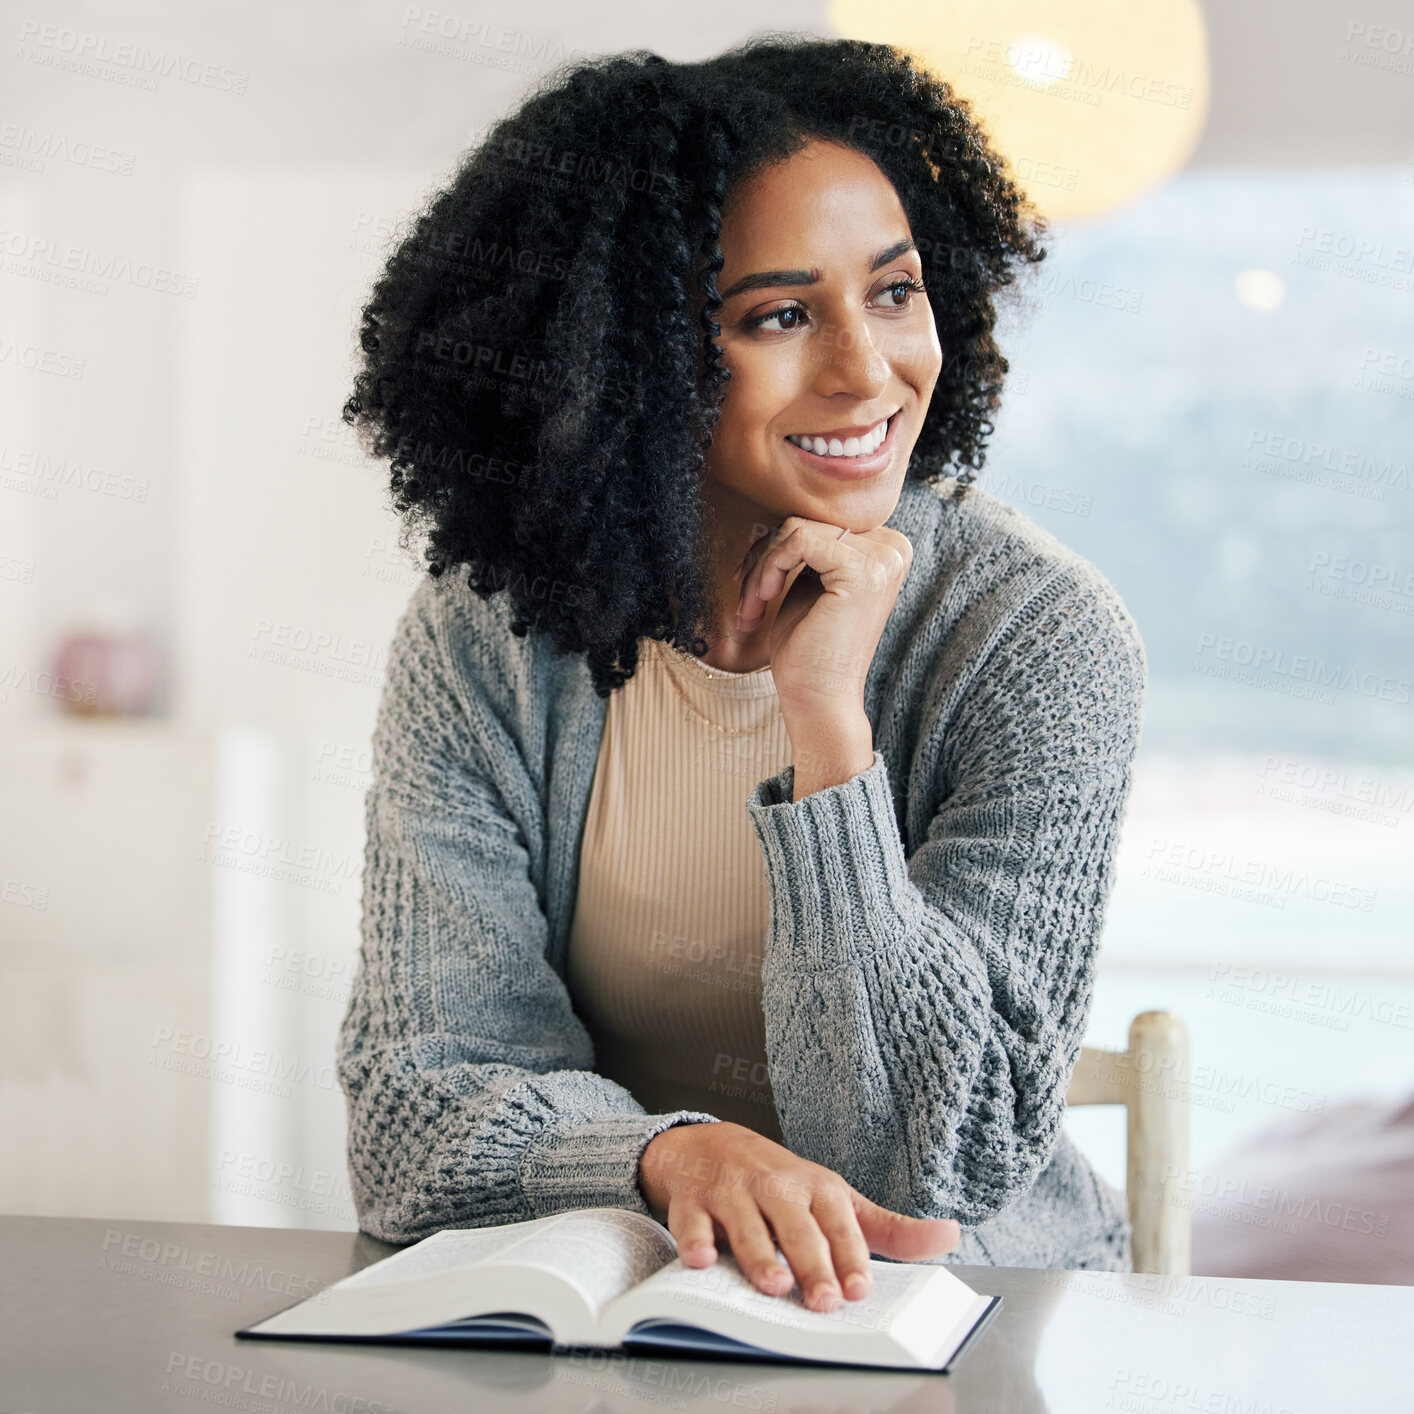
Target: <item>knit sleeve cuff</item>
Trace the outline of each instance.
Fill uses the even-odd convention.
[[[763,854],[771,892],[770,964],[811,972],[849,965],[915,930],[924,904],[908,874],[883,755],[876,748],[871,765],[850,779],[793,801],[794,765],[760,783],[746,802]]]
[[[717,1117],[703,1112],[685,1110],[663,1114],[613,1114],[585,1122],[545,1128],[527,1147],[521,1165],[521,1188],[532,1217],[536,1218],[563,1211],[594,1207],[626,1208],[651,1217],[638,1183],[638,1163],[644,1148],[659,1133],[680,1123],[718,1122]]]

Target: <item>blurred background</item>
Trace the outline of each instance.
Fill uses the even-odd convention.
[[[187,5],[120,1],[5,7],[0,65],[0,1134],[0,1211],[353,1229],[333,1047],[356,959],[368,747],[392,628],[422,571],[399,547],[384,476],[342,425],[359,307],[402,223],[493,120],[563,61],[636,47],[698,60],[765,28],[883,40],[913,50],[965,95],[1052,224],[1051,256],[1002,309],[1009,390],[980,482],[1103,569],[1141,625],[1151,670],[1144,736],[1103,946],[1089,1042],[1120,1049],[1137,1011],[1174,1010],[1190,1032],[1194,1272],[1414,1283],[1414,953],[1414,17],[1392,0],[915,3],[718,0],[710,7],[477,0],[436,10],[384,0]],[[1110,1182],[1126,1182],[1123,1110],[1072,1110],[1066,1125]]]

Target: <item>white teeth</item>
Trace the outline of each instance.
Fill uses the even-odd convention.
[[[887,435],[888,423],[887,419],[863,437],[853,437],[843,440],[834,437],[827,441],[824,437],[805,434],[790,435],[787,439],[796,445],[822,456],[843,457],[866,456],[877,450]]]

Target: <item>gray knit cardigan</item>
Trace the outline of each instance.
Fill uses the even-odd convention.
[[[1147,663],[1139,632],[1117,592],[1092,564],[984,489],[906,481],[888,525],[908,536],[915,556],[866,677],[865,708],[875,734],[873,764],[852,778],[793,803],[793,766],[763,781],[744,802],[760,843],[772,901],[762,969],[769,1074],[785,1143],[890,1210],[959,1220],[963,1239],[941,1262],[1130,1270],[1130,1233],[1123,1196],[1097,1176],[1062,1128],[1066,1091],[1089,1018],[1096,959],[1143,713]],[[595,1073],[591,1042],[567,995],[564,970],[583,830],[606,712],[581,654],[558,654],[543,636],[513,636],[504,593],[486,602],[453,573],[419,583],[395,632],[372,746],[359,963],[338,1043],[337,1070],[347,1099],[349,1172],[362,1230],[404,1244],[445,1228],[507,1223],[592,1205],[647,1211],[637,1180],[638,1157],[652,1136],[675,1123],[714,1120],[698,1110],[649,1115],[624,1087]]]

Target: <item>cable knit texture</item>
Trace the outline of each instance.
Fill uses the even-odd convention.
[[[1142,723],[1147,664],[1140,635],[1117,592],[1093,565],[985,490],[905,483],[888,524],[910,539],[916,555],[866,678],[865,709],[875,732],[873,764],[852,778],[793,803],[793,765],[760,783],[743,803],[760,844],[772,898],[762,977],[770,1079],[787,1147],[836,1171],[877,1204],[912,1215],[956,1217],[964,1236],[944,1262],[1129,1270],[1130,1236],[1123,1196],[1098,1177],[1062,1128],[1065,1092],[1085,1033],[1115,851]],[[606,712],[581,657],[511,633],[504,595],[485,602],[453,575],[419,583],[395,632],[373,743],[373,783],[367,795],[362,951],[339,1041],[338,1072],[348,1101],[350,1174],[362,1229],[391,1242],[412,1242],[443,1228],[505,1223],[596,1204],[647,1212],[636,1178],[640,1152],[664,1127],[714,1118],[694,1110],[648,1115],[625,1088],[595,1073],[592,1045],[565,988],[565,960],[586,813]]]

